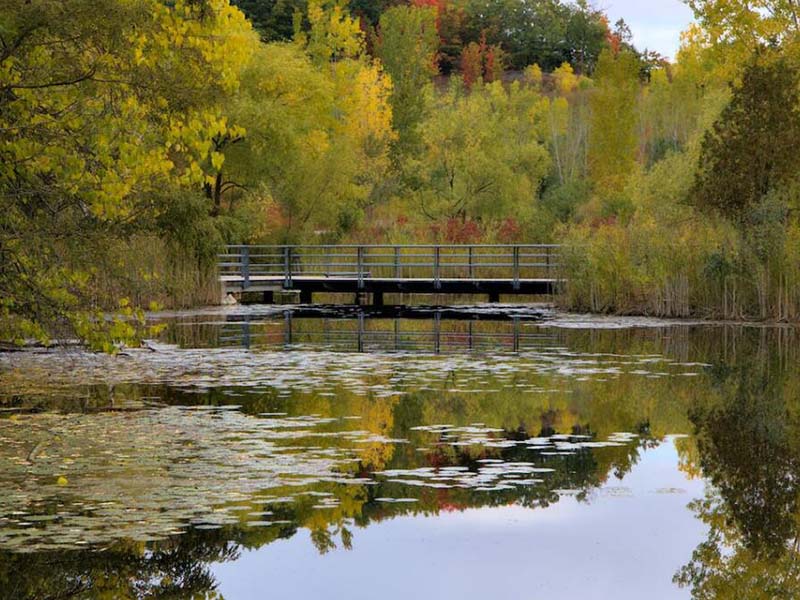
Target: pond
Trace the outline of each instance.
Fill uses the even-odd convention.
[[[110,357],[72,350],[0,353],[0,599],[99,598],[460,598],[795,598],[800,596],[800,381],[798,333],[792,328],[556,315],[540,308],[466,307],[454,309],[287,308],[261,306],[154,315],[165,327],[159,339]]]

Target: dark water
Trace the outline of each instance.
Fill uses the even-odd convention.
[[[74,351],[0,354],[0,598],[525,598],[800,598],[800,376],[797,332],[786,328],[661,323],[647,320],[554,318],[523,309],[442,311],[279,310],[242,308],[162,317],[166,330],[149,348],[107,357]]]

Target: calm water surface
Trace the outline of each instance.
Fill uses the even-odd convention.
[[[166,329],[149,347],[112,357],[73,351],[0,353],[0,599],[111,598],[434,598],[483,599],[634,598],[800,598],[800,367],[797,332],[788,328],[664,323],[650,320],[556,317],[531,309],[398,310],[241,308],[158,316]]]

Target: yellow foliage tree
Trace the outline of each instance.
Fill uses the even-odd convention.
[[[200,185],[208,168],[220,164],[221,157],[214,154],[213,138],[236,133],[223,116],[223,99],[238,88],[239,72],[258,42],[244,16],[224,0],[160,2],[153,0],[139,2],[75,0],[71,2],[7,0],[0,6],[4,42],[0,54],[0,183],[2,201],[0,239],[3,267],[0,271],[0,333],[12,338],[45,337],[48,331],[86,329],[78,323],[100,323],[73,312],[87,300],[78,301],[92,274],[69,261],[77,255],[84,263],[93,244],[108,245],[115,234],[130,230],[132,224],[156,216],[168,189],[183,185]]]

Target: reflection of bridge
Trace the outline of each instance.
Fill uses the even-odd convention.
[[[559,245],[520,245],[343,245],[309,246],[229,246],[218,262],[220,278],[226,293],[258,292],[264,294],[264,300],[270,302],[275,291],[299,290],[301,303],[311,303],[314,292],[353,293],[359,301],[365,294],[371,294],[375,305],[382,305],[384,293],[413,294],[488,294],[490,301],[497,302],[501,294],[514,295],[552,295],[562,281],[557,278]]]
[[[392,308],[368,312],[357,310],[346,313],[317,310],[286,310],[280,315],[264,318],[244,316],[234,317],[222,326],[219,341],[222,346],[277,348],[286,349],[296,348],[333,351],[358,352],[399,352],[408,351],[432,353],[498,351],[516,352],[548,348],[560,345],[554,334],[528,328],[536,321],[531,315],[487,314],[442,310],[412,311]]]

